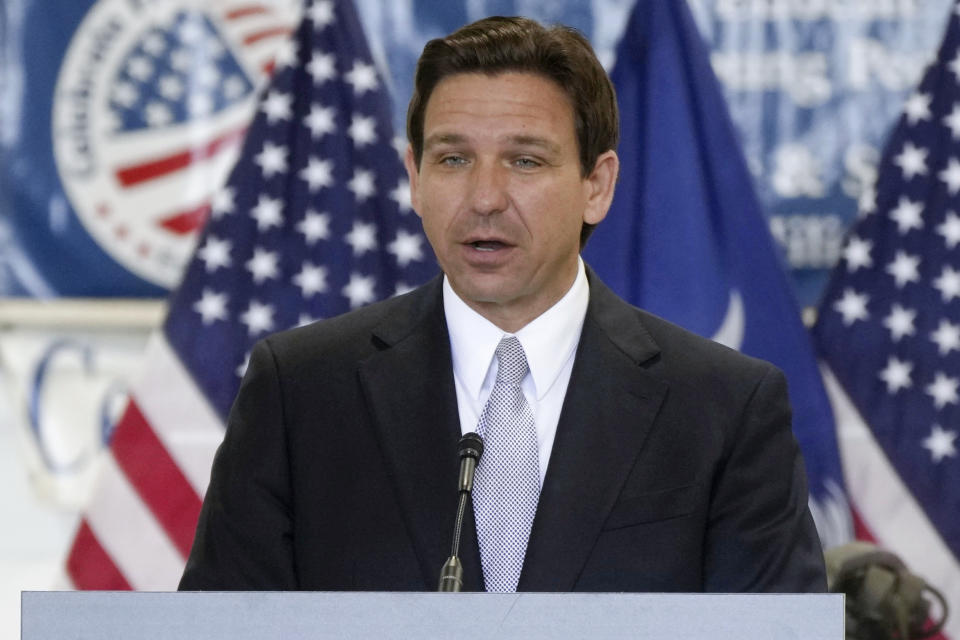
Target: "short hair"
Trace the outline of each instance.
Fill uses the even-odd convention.
[[[446,37],[431,40],[426,44],[417,64],[414,87],[407,114],[407,134],[418,169],[423,155],[425,111],[429,100],[438,83],[445,78],[459,73],[483,73],[491,75],[512,71],[533,73],[553,81],[569,99],[572,110],[582,176],[587,177],[591,173],[600,154],[616,149],[619,137],[619,118],[614,87],[587,39],[576,29],[561,25],[546,27],[529,18],[493,16],[483,19],[463,27]],[[585,224],[580,243],[584,244],[594,226]]]

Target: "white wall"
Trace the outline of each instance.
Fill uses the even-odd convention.
[[[95,485],[102,446],[103,418],[116,415],[123,405],[123,389],[138,372],[147,337],[163,316],[162,304],[154,301],[65,301],[57,302],[0,300],[0,504],[0,640],[19,639],[20,591],[65,588],[64,563],[84,502]],[[31,419],[31,400],[40,411]],[[36,375],[45,362],[41,376]]]

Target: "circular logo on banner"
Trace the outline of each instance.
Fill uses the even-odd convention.
[[[256,2],[169,0],[98,0],[87,14],[72,39],[63,60],[55,88],[52,127],[54,155],[64,189],[80,220],[100,246],[123,266],[145,280],[170,289],[176,285],[209,210],[214,191],[224,181],[237,156],[256,104],[257,86],[272,68],[273,57],[295,25],[295,0]]]

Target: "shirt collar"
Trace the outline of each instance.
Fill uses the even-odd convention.
[[[514,334],[525,350],[538,401],[547,393],[578,344],[589,300],[589,288],[582,259],[578,259],[578,268],[574,283],[565,295],[550,308]],[[444,275],[443,284],[443,303],[450,339],[454,372],[471,397],[479,399],[484,382],[489,374],[497,345],[504,336],[509,335],[468,306],[454,291]]]

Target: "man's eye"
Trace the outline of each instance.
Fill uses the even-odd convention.
[[[442,165],[452,167],[462,166],[462,165],[466,164],[466,160],[463,156],[451,155],[449,156],[444,156],[440,159],[439,163]]]
[[[514,161],[514,165],[519,168],[526,169],[536,168],[542,165],[536,159],[526,157],[522,157],[518,158]]]

